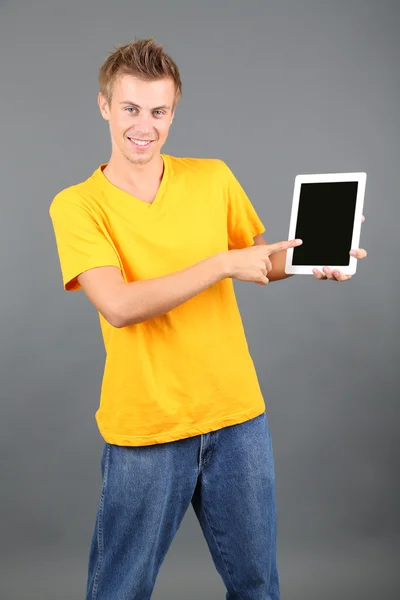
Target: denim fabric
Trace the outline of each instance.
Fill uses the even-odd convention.
[[[279,581],[276,558],[276,514],[274,465],[272,443],[265,411],[256,418],[212,432],[172,442],[147,446],[134,447],[105,444],[101,460],[102,487],[90,549],[86,600],[150,600],[162,562],[191,502],[200,524],[216,568],[226,587],[226,600],[280,600]]]

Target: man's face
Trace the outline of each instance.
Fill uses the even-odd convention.
[[[124,157],[133,164],[144,165],[160,154],[161,149],[167,138],[174,114],[173,107],[175,96],[175,90],[173,80],[168,78],[154,81],[144,81],[136,78],[131,75],[122,75],[115,81],[112,98],[110,107],[103,95],[99,92],[98,101],[103,118],[109,122],[112,145],[112,154],[118,157]]]

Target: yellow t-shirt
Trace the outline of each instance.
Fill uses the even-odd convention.
[[[98,312],[106,354],[99,406],[95,416],[100,433],[106,442],[119,445],[140,446],[168,442],[210,432],[246,421],[261,414],[266,409],[248,346],[231,279],[226,278],[162,316],[120,328],[113,327]],[[265,228],[237,179],[223,161],[216,159],[180,158],[163,154],[164,174],[156,197],[152,204],[141,201],[111,183],[102,172],[106,164],[100,165],[89,178],[58,193],[50,204],[49,212],[54,229],[65,291],[80,290],[76,276],[91,268],[109,265],[119,267],[126,282],[155,278],[181,270],[219,252],[252,246],[254,236],[264,232]]]

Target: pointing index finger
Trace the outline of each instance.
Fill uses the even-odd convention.
[[[282,250],[286,250],[290,248],[296,247],[302,244],[304,242],[300,239],[293,239],[295,240],[283,241],[268,245],[268,250],[269,254],[271,254],[282,251]]]

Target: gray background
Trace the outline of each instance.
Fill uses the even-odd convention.
[[[397,1],[181,1],[1,1],[0,5],[1,217],[0,223],[1,413],[0,425],[1,497],[1,600],[68,600],[84,598],[88,552],[100,490],[100,457],[103,443],[95,424],[104,356],[97,314],[83,293],[64,293],[48,207],[56,192],[89,176],[110,154],[109,132],[96,107],[98,69],[114,45],[153,35],[179,63],[185,92],[164,151],[170,154],[217,157],[226,161],[242,183],[266,225],[268,242],[287,239],[294,178],[297,173],[364,170],[368,173],[361,244],[369,253],[350,282],[339,284],[301,275],[266,287],[235,283],[249,343],[264,393],[274,442],[279,522],[279,559],[283,600],[391,600],[400,597],[399,574],[398,394],[399,192],[399,51],[400,7]],[[224,599],[224,591],[191,507],[162,566],[152,599]]]

